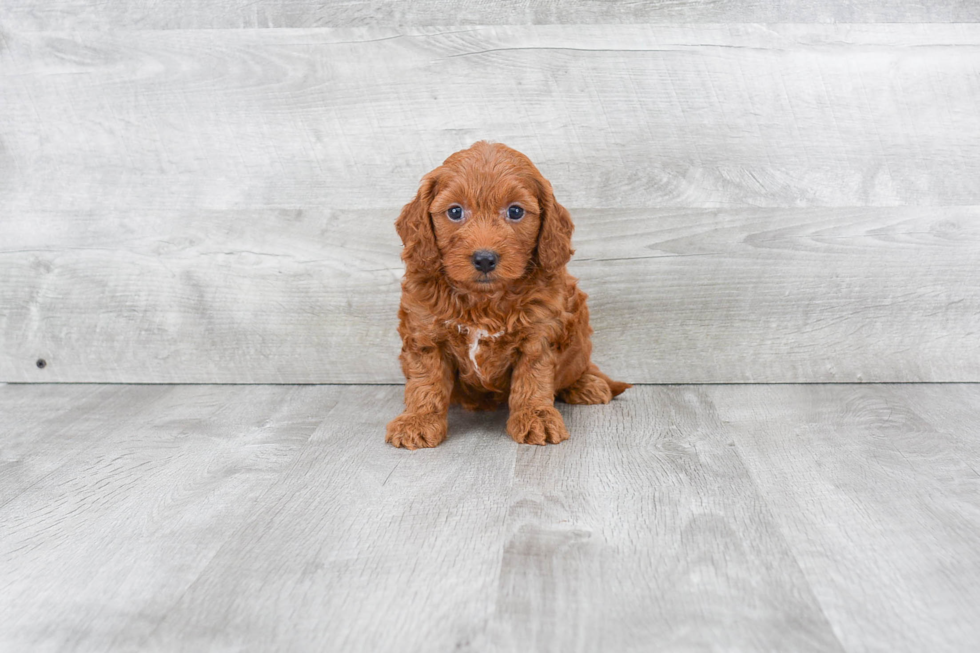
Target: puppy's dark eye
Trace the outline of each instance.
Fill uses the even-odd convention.
[[[461,206],[456,205],[449,208],[446,213],[448,218],[452,221],[457,222],[461,221],[463,218],[463,210]]]
[[[517,221],[521,220],[524,216],[525,212],[523,208],[517,205],[513,205],[508,208],[507,216],[509,220],[513,221]]]

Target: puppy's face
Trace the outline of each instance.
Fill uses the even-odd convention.
[[[488,289],[523,277],[531,262],[540,228],[540,209],[537,197],[538,192],[532,171],[536,172],[525,156],[498,144],[463,150],[449,158],[440,171],[435,194],[429,208],[433,228],[443,267],[447,276],[458,285],[475,289]]]
[[[440,167],[425,175],[415,200],[405,206],[395,225],[405,245],[403,256],[410,273],[433,273],[440,270],[456,286],[474,292],[489,291],[520,279],[536,267],[547,270],[562,269],[571,254],[570,238],[573,227],[567,211],[555,201],[550,185],[526,156],[506,146],[481,141],[450,156]]]

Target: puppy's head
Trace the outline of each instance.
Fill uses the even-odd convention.
[[[557,271],[564,267],[573,252],[571,246],[572,222],[567,210],[555,201],[551,185],[525,155],[506,146],[480,141],[467,149],[454,153],[439,167],[424,176],[415,199],[404,207],[395,225],[405,247],[401,256],[410,272],[443,273],[457,286],[473,291],[488,291],[518,280],[535,270]]]

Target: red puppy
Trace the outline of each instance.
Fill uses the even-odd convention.
[[[470,409],[492,408],[506,402],[509,406],[508,434],[519,443],[537,444],[558,443],[570,437],[554,403],[555,397],[572,404],[605,404],[631,385],[611,380],[590,361],[592,331],[585,297],[565,268],[570,258],[573,224],[567,210],[555,201],[551,185],[525,155],[503,145],[482,141],[447,158],[442,165],[423,177],[416,198],[404,207],[395,224],[404,245],[402,257],[406,265],[400,308],[401,364],[406,378],[405,411],[387,425],[386,442],[410,449],[438,446],[446,437],[448,404],[455,401]]]

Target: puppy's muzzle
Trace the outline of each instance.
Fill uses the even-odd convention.
[[[471,260],[475,269],[482,273],[487,274],[495,269],[499,261],[499,257],[497,253],[489,250],[478,250],[473,255]]]

